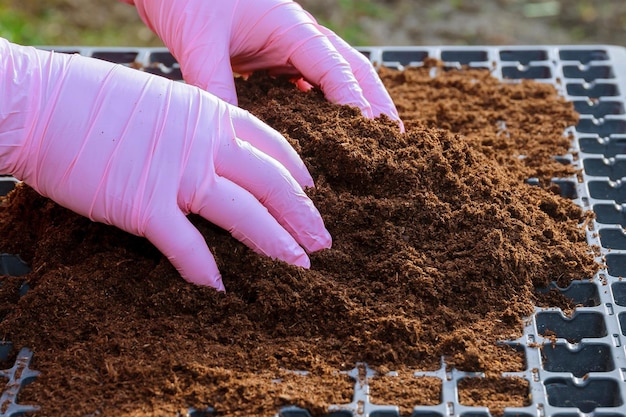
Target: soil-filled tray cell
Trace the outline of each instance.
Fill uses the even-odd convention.
[[[510,62],[517,62],[521,64],[526,65],[531,62],[536,61],[544,61],[548,59],[548,53],[544,50],[503,50],[499,53],[501,61]]]
[[[561,312],[539,312],[536,316],[536,323],[539,334],[545,337],[555,337],[565,339],[571,343],[577,343],[586,338],[599,338],[607,335],[607,331],[603,315],[595,312],[575,312],[571,318],[565,317]]]
[[[553,283],[548,287],[539,291],[544,293],[557,288],[561,295],[568,299],[575,305],[585,307],[592,307],[600,305],[600,298],[597,286],[593,283],[588,281],[573,281],[567,288],[561,288]]]
[[[584,413],[590,413],[599,407],[614,407],[621,406],[623,402],[620,392],[621,390],[618,382],[610,379],[587,379],[584,383],[577,385],[572,380],[563,378],[556,378],[545,381],[545,386],[549,404],[558,407],[575,407]]]
[[[427,377],[416,377],[409,372],[401,372],[394,376],[387,375],[377,376],[370,380],[370,401],[374,404],[393,404],[399,406],[401,415],[409,415],[415,406],[431,406],[439,404],[441,400],[442,383],[439,378]]]
[[[566,87],[567,93],[571,96],[579,96],[593,98],[597,98],[605,96],[619,96],[620,93],[617,85],[612,83],[567,83]]]
[[[622,134],[626,133],[626,120],[606,119],[597,119],[581,118],[575,129],[581,133],[594,133],[604,137],[612,134]]]
[[[516,377],[506,378],[487,377],[483,378],[467,377],[459,380],[457,384],[459,401],[461,405],[476,407],[484,406],[488,401],[491,405],[490,412],[501,414],[505,407],[522,407],[530,405],[529,382],[525,379]]]
[[[587,66],[567,65],[563,67],[563,73],[566,78],[574,78],[583,79],[588,82],[600,79],[611,79],[615,77],[612,68],[609,66],[604,65],[594,66]]]
[[[621,182],[604,181],[596,180],[588,181],[588,187],[590,195],[593,199],[608,200],[612,200],[618,204],[626,203],[626,186]]]
[[[570,372],[576,377],[582,377],[591,372],[608,372],[615,369],[610,346],[603,344],[593,344],[579,345],[577,349],[573,349],[569,346],[564,344],[553,344],[542,346],[541,351],[543,369],[550,372]]]
[[[624,104],[619,101],[607,101],[579,100],[573,101],[575,110],[579,113],[585,115],[590,115],[596,118],[600,118],[609,115],[619,115],[625,113]]]
[[[560,59],[564,61],[578,61],[582,63],[586,64],[593,61],[605,61],[609,59],[608,51],[601,49],[589,49],[591,50],[583,49],[562,49],[559,53]]]
[[[547,66],[503,66],[502,69],[502,74],[503,78],[514,79],[548,79],[552,77],[551,67]]]
[[[578,142],[581,152],[593,154],[600,154],[606,157],[613,157],[617,155],[626,154],[626,137],[617,135],[609,137],[587,136],[581,136],[578,140]]]

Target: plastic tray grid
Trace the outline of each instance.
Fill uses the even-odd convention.
[[[561,45],[557,46],[513,46],[363,47],[358,49],[375,64],[398,69],[411,66],[421,66],[427,58],[439,59],[448,68],[472,67],[489,69],[495,77],[508,82],[530,79],[551,84],[580,112],[580,122],[564,131],[574,138],[570,155],[560,156],[581,170],[579,177],[556,179],[562,194],[596,215],[586,232],[589,244],[600,248],[600,259],[607,266],[587,281],[574,282],[567,288],[557,288],[580,306],[569,319],[559,308],[537,308],[527,322],[522,338],[505,342],[524,352],[526,364],[525,371],[506,373],[502,377],[521,377],[528,382],[530,405],[517,408],[509,407],[504,410],[504,417],[577,417],[591,415],[598,417],[626,416],[626,282],[622,277],[626,276],[626,160],[626,48],[608,45]],[[125,65],[176,80],[182,79],[179,66],[166,48],[41,47],[67,53],[77,53]],[[487,408],[460,404],[458,382],[465,378],[482,378],[483,374],[448,369],[442,361],[441,369],[430,372],[415,372],[414,377],[438,378],[441,382],[440,403],[433,406],[415,405],[411,417],[488,417],[492,415]],[[369,380],[376,374],[364,362],[347,373],[355,382],[353,401],[348,404],[336,404],[329,409],[329,416],[396,417],[400,415],[398,406],[373,404],[370,400]],[[20,388],[38,373],[27,369],[32,353],[23,348],[12,370],[0,371],[9,381],[1,398],[0,416],[15,416],[34,411],[36,407],[16,405],[15,399]],[[295,407],[285,407],[276,414],[282,417],[308,417],[309,411]],[[214,409],[192,409],[187,412],[190,417],[214,416]],[[0,176],[0,193],[12,189],[15,179]],[[16,368],[24,366],[16,380]]]
[[[5,416],[20,416],[28,412],[35,412],[39,410],[40,406],[22,405],[17,403],[17,397],[22,388],[33,381],[39,374],[39,372],[31,369],[29,367],[33,354],[28,348],[22,348],[19,352],[12,367],[4,370],[0,370],[0,377],[6,380],[2,394],[0,396],[0,415]],[[0,347],[0,358],[5,361],[12,348],[11,343],[3,343]]]

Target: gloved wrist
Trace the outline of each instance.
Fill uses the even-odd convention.
[[[30,47],[19,47],[0,37],[0,81],[2,96],[0,103],[0,174],[10,174],[21,180],[30,173],[27,161],[28,148],[37,126],[37,122],[43,115],[41,111],[41,104],[46,101],[46,96],[50,87],[43,74],[55,73],[51,58]]]

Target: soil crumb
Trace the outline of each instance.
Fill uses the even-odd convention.
[[[345,373],[363,362],[383,373],[437,370],[445,357],[446,366],[487,374],[487,383],[468,381],[463,388],[463,403],[501,408],[505,397],[525,404],[528,386],[515,380],[495,397],[489,395],[502,372],[525,369],[520,353],[497,343],[521,337],[524,322],[542,296],[535,289],[592,277],[598,268],[581,226],[587,214],[561,194],[549,179],[576,175],[571,166],[554,157],[568,154],[572,139],[563,133],[578,120],[572,105],[559,96],[552,86],[530,81],[505,83],[480,70],[447,71],[436,62],[401,71],[382,69],[381,74],[406,124],[405,135],[388,119],[367,120],[351,107],[329,104],[318,91],[300,92],[288,81],[259,74],[237,81],[239,104],[285,135],[303,157],[317,184],[307,191],[319,209],[334,240],[332,249],[312,254],[310,271],[258,256],[218,228],[196,216],[190,216],[216,256],[228,293],[222,294],[184,282],[165,258],[146,240],[82,218],[21,185],[0,201],[0,252],[20,254],[33,268],[27,276],[0,278],[1,338],[34,350],[33,368],[42,374],[22,391],[18,403],[42,406],[38,416],[185,416],[189,408],[213,408],[222,416],[272,416],[285,404],[307,408],[315,417],[326,414],[328,405],[351,403],[354,383]],[[377,383],[372,397],[388,401],[398,387]],[[420,397],[403,397],[403,411],[419,404]],[[18,294],[24,282],[31,288],[23,297]]]

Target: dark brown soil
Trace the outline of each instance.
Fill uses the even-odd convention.
[[[241,105],[287,136],[308,164],[318,187],[309,191],[334,238],[333,248],[312,255],[312,269],[305,270],[260,257],[206,221],[191,215],[216,256],[227,290],[226,294],[185,283],[162,255],[145,240],[75,215],[22,185],[3,200],[0,215],[0,252],[19,253],[34,269],[27,277],[4,277],[0,292],[2,338],[35,351],[33,367],[43,373],[20,395],[19,403],[42,405],[41,416],[173,416],[190,408],[212,406],[222,415],[274,415],[281,405],[300,405],[321,416],[328,405],[351,402],[353,382],[343,373],[362,361],[381,372],[438,369],[442,355],[456,369],[487,372],[487,381],[466,383],[461,390],[463,403],[491,406],[496,410],[526,402],[527,387],[522,380],[489,385],[505,371],[522,371],[525,359],[518,352],[495,343],[520,337],[524,321],[541,302],[535,290],[556,280],[561,287],[574,280],[591,278],[598,269],[579,223],[588,215],[558,193],[549,178],[575,174],[571,167],[551,158],[568,152],[570,141],[562,132],[578,120],[571,104],[558,97],[552,86],[531,82],[504,84],[479,71],[444,72],[431,79],[428,68],[381,72],[408,129],[403,136],[389,120],[366,120],[351,108],[328,104],[318,92],[301,93],[286,81],[259,76],[237,81]],[[433,403],[433,392],[418,386],[403,407]],[[398,398],[379,382],[371,396],[385,402]],[[31,290],[19,299],[18,288],[27,279]],[[529,177],[539,178],[540,187],[524,183]]]

